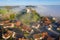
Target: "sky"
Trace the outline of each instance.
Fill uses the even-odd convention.
[[[45,16],[51,16],[60,17],[60,5],[40,5],[40,7],[39,5],[37,9],[36,7],[37,12],[42,15]]]
[[[39,13],[43,15],[50,15],[54,16],[52,15],[56,16],[60,16],[60,0],[0,0],[0,6],[13,6],[26,5],[35,5],[35,6],[39,5],[37,9],[35,10],[38,10]]]
[[[60,0],[0,0],[0,6],[11,5],[60,5]]]

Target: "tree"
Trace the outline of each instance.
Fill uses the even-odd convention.
[[[14,20],[16,15],[14,14],[10,14],[10,20]]]
[[[40,15],[35,11],[37,10],[33,10],[32,12],[33,18],[32,16],[32,21],[36,22],[40,19]]]
[[[6,14],[7,12],[7,10],[5,9],[0,9],[0,14]]]

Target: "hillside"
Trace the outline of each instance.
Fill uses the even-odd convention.
[[[32,22],[36,22],[40,19],[40,15],[36,12],[37,11],[33,9],[29,7],[30,8],[26,8],[24,9],[20,12],[19,13],[18,15],[17,13],[17,17],[22,23],[30,25],[29,24]]]

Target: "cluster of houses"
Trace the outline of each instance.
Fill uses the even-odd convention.
[[[21,21],[18,20],[4,20],[4,21],[0,21],[0,25],[4,25],[2,26],[4,29],[7,29],[7,28],[18,28],[18,29],[21,28],[21,30],[22,32],[27,32],[29,34],[27,37],[27,38],[22,37],[22,38],[18,38],[17,40],[31,40],[31,39],[28,38],[34,38],[32,40],[55,40],[56,39],[50,36],[49,33],[45,30],[45,27],[46,27],[46,29],[50,31],[52,30],[52,21],[48,17],[41,18],[41,20],[36,23],[32,24],[32,26],[28,26],[28,25],[23,24]],[[54,20],[53,24],[56,20],[55,18],[52,18],[52,20]],[[57,28],[57,30],[60,30],[60,27]],[[15,33],[12,34],[15,35]],[[58,33],[55,32],[56,34]],[[58,25],[59,23],[57,24]],[[29,36],[31,36],[29,37]],[[43,28],[43,29],[42,28]],[[42,29],[42,30],[41,30]],[[32,37],[31,37],[32,36]]]

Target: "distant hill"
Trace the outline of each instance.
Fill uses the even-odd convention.
[[[17,13],[17,17],[22,23],[30,25],[29,24],[32,22],[36,22],[40,19],[40,15],[36,12],[37,11],[33,9],[29,7],[24,9],[18,14]]]

